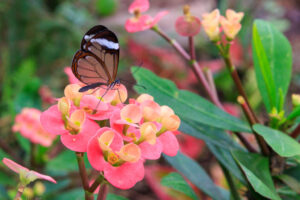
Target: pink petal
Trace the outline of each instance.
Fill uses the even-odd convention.
[[[176,156],[177,153],[179,149],[179,144],[177,139],[174,134],[170,131],[168,131],[160,135],[158,139],[160,140],[163,146],[163,153],[164,153],[169,156]]]
[[[64,71],[68,77],[69,81],[70,84],[81,83],[74,75],[70,67],[66,67],[65,66]]]
[[[138,18],[139,19],[132,18],[128,19],[125,24],[125,29],[129,32],[136,32],[143,31],[149,29],[153,26],[152,24],[153,20],[151,16],[147,15],[143,15]]]
[[[3,158],[2,161],[5,165],[13,171],[17,173],[21,172],[19,171],[21,170],[28,171],[30,170],[26,168],[7,158]]]
[[[129,189],[134,186],[137,182],[142,180],[144,177],[144,167],[143,162],[144,161],[140,160],[138,162],[134,163],[127,162],[122,165],[118,167],[114,167],[110,165],[108,167],[108,164],[104,170],[104,177],[114,186],[121,189]]]
[[[129,7],[128,11],[130,12],[128,13],[134,13],[135,10],[139,10],[140,12],[144,12],[148,10],[149,8],[149,1],[147,0],[136,0],[134,1],[133,1]]]
[[[38,179],[41,179],[49,181],[55,183],[57,183],[53,178],[47,175],[44,175],[34,171],[32,171],[34,175],[36,175]]]
[[[87,153],[88,159],[93,168],[99,171],[103,171],[105,166],[110,164],[105,161],[103,155],[102,151],[99,144],[98,139],[103,133],[110,130],[115,132],[115,135],[113,140],[111,144],[110,143],[110,148],[115,151],[119,151],[122,147],[123,145],[123,141],[121,137],[117,132],[110,128],[106,127],[99,129],[94,137],[92,137],[88,144]]]
[[[53,105],[41,114],[40,120],[41,124],[46,131],[53,134],[57,135],[61,135],[62,134],[67,133],[67,131],[65,128],[64,123],[62,119],[60,111],[58,109],[57,105]]]
[[[141,150],[142,157],[146,159],[155,160],[160,158],[163,148],[163,146],[160,140],[158,139],[157,139],[155,144],[153,145],[149,144],[148,142],[144,142],[139,145],[139,146]]]
[[[84,123],[81,131],[77,134],[71,135],[73,134],[68,133],[61,135],[61,142],[68,148],[73,151],[80,152],[86,152],[87,150],[87,146],[89,141],[97,132],[99,128],[100,128],[98,124],[88,119],[86,119]]]
[[[151,27],[157,24],[161,19],[163,17],[169,13],[168,11],[162,11],[158,13],[154,18],[151,24]]]

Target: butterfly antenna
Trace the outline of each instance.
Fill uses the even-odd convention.
[[[129,81],[122,79],[118,79],[122,82],[125,82],[130,84],[133,85],[140,87],[141,87],[146,90],[146,87],[142,85],[137,84],[134,82]]]
[[[140,70],[143,64],[143,61],[141,61],[141,62],[138,66],[136,70],[131,73],[134,74],[139,70]]]

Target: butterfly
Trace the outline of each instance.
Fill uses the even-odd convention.
[[[117,73],[118,69],[119,59],[119,44],[117,36],[111,31],[103,25],[98,25],[93,27],[85,33],[81,42],[81,48],[75,54],[72,61],[72,71],[76,78],[87,85],[81,88],[80,88],[79,92],[84,92],[90,89],[94,89],[102,86],[106,86],[106,91],[102,97],[106,94],[107,91],[114,88],[114,86],[120,84],[120,80],[116,78]]]

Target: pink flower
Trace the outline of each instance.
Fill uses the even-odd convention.
[[[143,161],[141,158],[141,154],[140,149],[136,144],[131,143],[124,145],[122,137],[113,129],[105,127],[100,129],[94,137],[90,141],[88,147],[87,153],[89,161],[93,168],[99,171],[103,171],[105,178],[113,185],[118,188],[123,189],[128,189],[132,187],[139,181],[143,179],[144,175],[144,170]]]
[[[38,172],[31,170],[28,169],[22,166],[7,158],[3,158],[2,162],[9,168],[13,171],[19,174],[20,175],[20,179],[23,184],[26,185],[33,181],[37,179],[43,179],[51,182],[56,183],[56,182],[52,177],[38,173]]]
[[[64,71],[68,77],[70,85],[71,84],[79,84],[83,85],[84,84],[80,82],[74,75],[71,68],[70,67],[66,67],[65,66]]]
[[[40,119],[41,123],[45,130],[55,135],[61,135],[61,142],[68,148],[73,151],[80,152],[87,152],[87,145],[90,138],[95,135],[97,131],[100,127],[97,123],[87,118],[85,112],[82,110],[75,110],[69,112],[68,115],[63,115],[59,110],[57,105],[50,106],[50,108],[43,112]]]
[[[40,122],[40,119],[41,111],[34,108],[26,108],[22,109],[21,113],[17,115],[15,119],[15,123],[12,128],[13,132],[20,132],[21,135],[29,140],[34,143],[39,144],[46,147],[51,146],[52,143],[56,136],[49,133],[49,132],[45,131]]]
[[[220,30],[219,26],[220,22],[220,13],[218,9],[216,9],[211,12],[212,13],[207,13],[203,14],[203,18],[202,23],[204,29],[206,33],[210,39],[210,40],[214,41],[218,41],[220,38]]]
[[[147,0],[134,0],[133,2],[128,9],[129,13],[134,14],[134,17],[131,18],[126,21],[125,26],[126,30],[129,32],[137,32],[149,29],[156,25],[160,19],[168,13],[169,12],[165,11],[159,12],[153,19],[151,16],[147,15],[141,15],[141,13],[147,11],[149,8],[149,1]]]
[[[243,12],[239,12],[237,13],[234,11],[230,9],[229,9],[227,10],[226,11],[226,18],[222,16],[221,15],[220,22],[220,23],[225,34],[228,39],[229,40],[233,40],[240,30],[241,28],[240,20],[241,21],[244,15],[244,13]]]
[[[190,10],[190,8],[187,4],[183,9],[184,16],[179,16],[181,17],[177,18],[175,25],[176,31],[177,33],[183,36],[194,36],[198,34],[200,30],[201,24],[200,20],[196,17],[191,15]]]

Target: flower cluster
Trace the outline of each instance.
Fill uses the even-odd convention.
[[[128,9],[129,13],[133,14],[134,16],[127,20],[125,24],[125,27],[128,32],[136,32],[146,30],[151,28],[157,24],[160,19],[168,13],[167,11],[163,11],[159,12],[153,19],[151,16],[142,14],[144,12],[148,10],[149,8],[149,0],[134,0],[133,2]]]
[[[31,142],[42,145],[47,147],[51,146],[52,143],[56,136],[51,134],[43,129],[40,122],[41,111],[34,108],[23,108],[23,109],[20,114],[17,115],[15,119],[15,123],[13,127],[12,128],[13,132],[20,132],[20,133],[23,137],[28,138]]]
[[[173,132],[177,130],[180,124],[180,119],[169,106],[161,106],[155,102],[152,96],[143,94],[136,99],[129,99],[129,104],[123,104],[127,97],[127,89],[122,85],[117,85],[112,89],[101,88],[83,93],[78,92],[80,84],[71,84],[65,87],[64,94],[65,96],[59,99],[57,104],[52,106],[41,115],[41,123],[46,130],[56,135],[60,135],[61,142],[68,148],[73,151],[80,152],[87,152],[88,159],[93,168],[103,173],[106,180],[116,187],[123,189],[128,189],[132,187],[144,177],[144,163],[146,159],[154,160],[160,158],[162,152],[170,156],[175,156],[179,148],[178,142]]]
[[[211,41],[219,41],[220,39],[220,24],[228,40],[233,40],[240,30],[241,28],[240,20],[241,21],[245,13],[239,12],[238,13],[233,10],[229,9],[226,12],[226,17],[220,15],[220,13],[218,9],[216,9],[210,13],[207,13],[203,14],[203,18],[202,23],[204,29]]]

